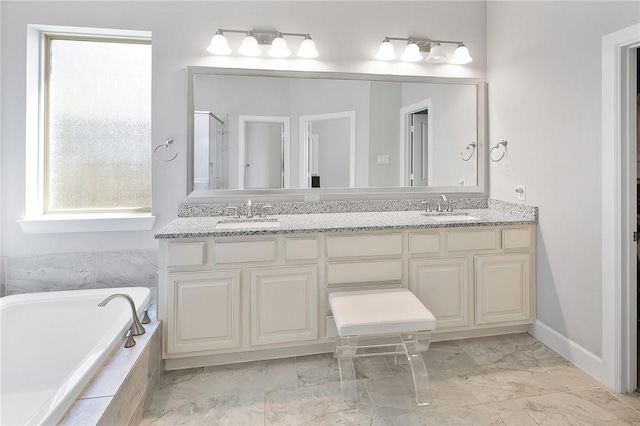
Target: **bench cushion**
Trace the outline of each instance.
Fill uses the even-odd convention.
[[[336,325],[340,336],[384,334],[434,330],[436,326],[436,319],[433,315],[412,292],[407,289],[384,289],[342,292],[334,292],[329,295],[329,301]]]

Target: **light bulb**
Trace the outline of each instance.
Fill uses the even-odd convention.
[[[387,37],[380,46],[375,58],[379,60],[384,60],[386,61],[395,59],[397,57],[395,53],[394,48],[392,44]]]
[[[256,38],[249,32],[243,40],[239,49],[238,48],[238,53],[244,56],[260,56],[262,52],[259,47]]]
[[[281,34],[278,34],[276,38],[272,42],[271,46],[268,52],[269,55],[273,57],[282,58],[290,56],[291,52],[288,47],[286,40],[283,39]]]
[[[404,52],[401,58],[402,61],[409,62],[414,62],[422,60],[423,58],[418,45],[415,43],[409,43],[406,47]]]
[[[232,51],[228,44],[226,37],[219,30],[212,38],[210,44],[207,49],[210,53],[218,55],[229,55]]]
[[[426,57],[426,62],[431,63],[442,63],[447,61],[447,57],[442,46],[441,46],[440,42],[436,42],[436,44],[431,47],[430,52],[427,58]]]
[[[450,63],[455,64],[466,64],[472,62],[472,58],[469,53],[468,49],[461,43],[455,51],[453,56],[450,61]]]
[[[308,35],[303,41],[297,53],[297,56],[303,58],[317,58],[319,55],[314,42]]]

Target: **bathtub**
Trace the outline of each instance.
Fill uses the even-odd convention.
[[[115,348],[123,343],[123,337],[132,322],[130,304],[123,298],[114,299],[105,308],[97,307],[98,303],[113,293],[126,293],[132,297],[140,314],[150,301],[150,289],[141,287],[92,290],[67,291],[7,296],[0,299],[0,425],[53,425],[58,423]]]

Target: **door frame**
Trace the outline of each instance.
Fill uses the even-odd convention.
[[[635,94],[630,96],[631,91],[635,86],[635,76],[630,75],[635,66],[630,60],[636,56],[634,49],[640,46],[640,23],[602,37],[602,231],[602,371],[595,377],[617,392],[630,392],[636,388],[636,329],[637,296],[635,277],[636,250],[632,235],[636,228],[636,217],[631,217],[637,206],[630,205],[635,198],[636,176],[636,154],[631,148],[636,146]]]
[[[281,123],[283,126],[283,140],[281,143],[281,170],[283,178],[283,189],[290,189],[291,166],[290,163],[290,117],[284,116],[265,116],[239,115],[238,158],[238,184],[239,189],[246,189],[245,175],[246,155],[246,123],[250,122],[269,123]]]
[[[427,110],[427,135],[428,145],[432,138],[432,114],[429,113],[432,107],[431,97],[412,104],[411,104],[400,109],[400,152],[399,156],[402,160],[400,163],[400,180],[404,186],[409,186],[411,180],[410,167],[405,166],[409,164],[411,151],[410,146],[410,133],[411,135],[409,116],[420,111]]]
[[[299,140],[300,162],[300,188],[311,188],[310,183],[309,175],[307,133],[307,123],[317,121],[324,121],[332,119],[348,118],[350,121],[350,144],[349,151],[350,155],[349,166],[349,187],[354,188],[356,183],[356,160],[355,156],[356,152],[356,111],[344,111],[344,112],[299,116]]]

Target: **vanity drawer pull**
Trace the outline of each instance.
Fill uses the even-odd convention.
[[[190,266],[205,265],[205,242],[190,242],[188,243],[169,243],[167,246],[166,259],[168,268],[169,267]]]
[[[340,236],[331,236],[326,238],[327,249],[327,257],[331,258],[348,257],[381,256],[402,255],[402,236],[399,232],[398,234],[366,235]]]
[[[264,240],[260,241],[248,241],[226,242],[216,242],[214,245],[214,263],[219,264],[239,263],[248,262],[268,262],[275,261],[277,257],[276,244],[276,240]]]

